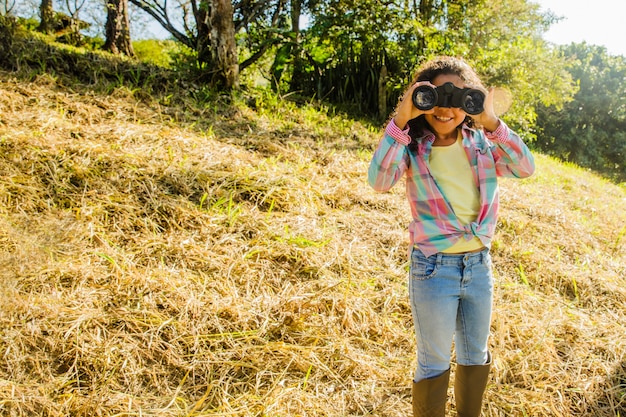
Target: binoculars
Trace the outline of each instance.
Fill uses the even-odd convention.
[[[413,103],[415,107],[421,110],[429,110],[436,106],[441,107],[454,107],[463,109],[467,114],[474,115],[480,114],[484,109],[485,94],[481,90],[470,88],[458,88],[452,82],[448,82],[438,87],[434,88],[428,85],[422,85],[415,88],[412,98]]]

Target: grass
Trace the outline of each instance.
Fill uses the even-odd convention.
[[[408,416],[415,347],[406,287],[408,210],[401,185],[387,194],[377,194],[366,185],[365,172],[382,127],[355,121],[315,103],[301,107],[257,94],[253,107],[250,100],[198,104],[188,96],[144,95],[118,85],[109,90],[63,77],[0,71],[0,353],[0,414],[10,416],[367,416]],[[537,154],[537,175],[523,181],[502,180],[502,212],[493,250],[497,281],[491,347],[495,363],[484,406],[485,416],[624,416],[626,407],[626,228],[626,190],[589,172]]]

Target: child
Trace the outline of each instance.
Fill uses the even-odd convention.
[[[412,388],[413,416],[436,417],[445,415],[453,338],[457,362],[454,386],[457,414],[462,417],[479,416],[491,362],[488,344],[491,316],[493,287],[492,268],[489,250],[496,223],[498,207],[497,176],[522,178],[530,176],[534,171],[533,157],[524,142],[496,116],[493,107],[493,92],[487,92],[473,69],[461,59],[440,56],[421,67],[412,86],[407,89],[374,154],[368,172],[368,182],[376,191],[387,191],[406,173],[406,192],[413,219],[409,227],[411,254],[409,292],[417,344],[417,367]],[[424,86],[441,87],[435,91],[448,96],[426,111],[418,109],[413,98],[414,89]],[[478,89],[485,100],[472,117],[465,111],[476,107],[462,105],[452,98],[454,93],[458,98],[464,88]]]

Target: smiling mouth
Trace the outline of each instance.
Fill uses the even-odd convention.
[[[435,119],[442,122],[448,122],[454,119],[450,117],[446,117],[434,116]]]

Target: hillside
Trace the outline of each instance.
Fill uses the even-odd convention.
[[[15,73],[0,71],[0,324],[0,414],[8,416],[115,416],[410,416],[410,381],[414,364],[414,341],[406,287],[408,210],[401,185],[388,194],[377,194],[365,183],[365,172],[382,127],[348,119],[320,105],[301,106],[256,92],[254,100],[218,101],[209,106],[174,104],[119,85],[102,94],[86,84],[65,84],[55,76],[18,77]],[[497,278],[492,347],[495,364],[485,401],[485,416],[624,416],[626,405],[626,190],[587,171],[537,155],[537,174],[525,181],[502,180],[502,212],[493,250]]]

